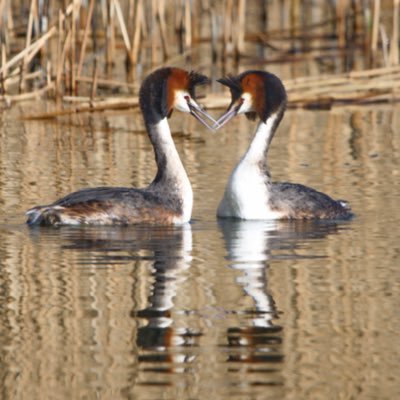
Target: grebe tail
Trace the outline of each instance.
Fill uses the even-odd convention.
[[[229,179],[222,199],[218,207],[217,216],[223,218],[256,219],[348,219],[353,215],[347,202],[333,199],[324,193],[300,184],[272,182],[267,163],[267,155],[271,141],[283,117],[286,108],[287,98],[285,89],[280,79],[276,76],[268,72],[251,70],[234,77],[223,78],[218,81],[230,88],[232,99],[231,103],[227,110],[218,120],[214,127],[219,128],[239,114],[244,114],[250,119],[259,118],[259,123],[254,136],[246,152],[234,169]]]

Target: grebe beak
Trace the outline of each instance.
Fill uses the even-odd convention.
[[[193,99],[188,96],[185,97],[187,103],[190,110],[190,114],[195,117],[195,118],[209,129],[215,130],[218,126],[218,122],[216,120],[203,110],[201,108]],[[211,125],[205,118],[206,118],[214,124],[215,125]]]
[[[214,129],[218,129],[225,125],[228,122],[238,114],[241,107],[244,101],[245,100],[241,99],[239,101],[235,103],[230,105],[227,110],[216,122],[214,126]]]

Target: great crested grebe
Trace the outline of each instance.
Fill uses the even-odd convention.
[[[219,128],[238,114],[244,114],[250,119],[260,118],[255,135],[246,153],[234,169],[230,177],[222,200],[219,205],[217,212],[218,217],[246,219],[347,219],[353,215],[346,201],[334,200],[327,195],[301,184],[272,182],[267,165],[267,154],[274,134],[284,114],[287,102],[286,91],[280,79],[269,72],[249,70],[235,77],[229,77],[218,80],[221,84],[228,86],[231,92],[232,100],[227,110],[218,120],[214,127]]]
[[[144,189],[117,187],[101,187],[84,189],[70,194],[49,205],[35,207],[27,211],[27,224],[32,225],[77,225],[81,224],[104,225],[123,225],[143,223],[148,224],[181,224],[189,221],[191,217],[193,201],[193,195],[191,185],[173,141],[167,120],[174,108],[185,113],[189,113],[205,125],[210,128],[209,124],[204,120],[203,116],[215,121],[202,110],[194,99],[196,86],[208,83],[208,78],[204,75],[175,68],[162,68],[153,72],[143,81],[139,95],[139,101],[146,128],[153,146],[157,165],[157,173],[151,184]]]

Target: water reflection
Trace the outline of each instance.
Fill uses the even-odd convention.
[[[245,296],[252,298],[252,306],[239,310],[243,317],[239,319],[240,325],[227,328],[228,356],[227,361],[233,365],[229,368],[230,372],[240,372],[240,363],[247,364],[248,384],[261,386],[270,385],[282,385],[282,378],[273,374],[279,370],[273,368],[274,363],[283,361],[282,340],[282,327],[272,321],[278,317],[275,303],[268,289],[268,261],[270,254],[268,243],[268,232],[274,224],[269,224],[262,221],[242,221],[220,220],[219,225],[224,237],[230,268],[240,271],[240,275],[235,278],[235,282],[243,289]]]
[[[108,357],[121,356],[121,352],[130,352],[132,357],[131,366],[124,372],[129,372],[130,377],[123,391],[129,393],[141,386],[171,386],[172,373],[183,373],[188,369],[184,366],[194,360],[193,350],[196,346],[196,342],[201,335],[201,331],[187,327],[185,317],[175,322],[176,316],[183,313],[175,309],[174,299],[185,281],[192,261],[192,232],[190,224],[179,227],[152,227],[140,226],[123,228],[103,227],[67,227],[57,230],[45,228],[30,229],[31,240],[42,241],[57,236],[64,250],[75,255],[77,264],[83,272],[97,270],[96,276],[100,271],[112,271],[117,266],[122,267],[133,264],[131,293],[130,298],[120,299],[127,304],[132,304],[129,313],[132,327],[131,340],[121,342],[117,340],[118,351],[113,354],[108,346],[104,349]],[[96,319],[104,313],[101,307],[100,294],[92,303],[96,305],[90,315]],[[129,332],[126,326],[117,336],[110,326],[108,334],[112,341]],[[115,303],[117,297],[113,296],[109,299],[116,311],[126,308]],[[113,321],[107,318],[102,324],[108,324]],[[95,336],[87,342],[97,341]]]
[[[285,364],[284,327],[279,324],[280,313],[269,287],[269,276],[272,260],[296,260],[306,256],[297,253],[304,243],[325,238],[329,234],[337,232],[339,227],[332,223],[241,221],[220,220],[218,224],[225,246],[229,274],[223,277],[227,290],[232,291],[235,287],[243,290],[236,303],[226,303],[222,297],[216,296],[216,306],[207,300],[203,305],[197,301],[195,293],[190,293],[189,308],[182,306],[182,296],[185,286],[193,288],[194,282],[187,283],[187,279],[193,279],[192,229],[190,225],[179,228],[152,228],[140,227],[121,229],[105,228],[61,229],[63,248],[76,254],[80,268],[101,268],[134,262],[136,270],[131,288],[130,313],[133,328],[130,346],[132,358],[129,381],[122,391],[128,395],[149,394],[149,398],[156,398],[164,388],[170,393],[199,393],[203,391],[195,382],[195,378],[205,364],[209,370],[205,373],[200,373],[200,380],[205,382],[207,373],[213,376],[212,390],[220,394],[232,390],[239,395],[251,389],[253,394],[260,393],[263,387],[273,387],[273,395],[279,395],[284,388],[285,377],[282,373]],[[45,230],[39,230],[40,236],[50,234]],[[310,253],[307,257],[316,258],[315,254]],[[218,286],[216,280],[211,287]],[[33,237],[38,234],[32,231]]]
[[[258,327],[271,327],[273,318],[277,316],[276,308],[273,300],[267,289],[267,273],[268,265],[266,262],[270,257],[270,253],[268,245],[268,226],[263,222],[256,221],[242,222],[225,221],[219,223],[223,232],[228,254],[227,258],[231,261],[230,267],[242,271],[242,276],[236,278],[236,283],[243,287],[245,294],[253,299],[254,304],[254,308],[253,312],[258,315],[253,319],[253,326]]]
[[[137,309],[137,294],[143,284],[141,279],[136,280],[132,288],[132,301],[135,306],[130,313],[133,319],[139,321],[139,325],[136,336],[136,344],[139,350],[138,359],[139,364],[146,364],[140,371],[155,372],[175,372],[182,371],[182,365],[193,359],[192,355],[187,353],[184,347],[195,346],[196,339],[202,334],[198,331],[183,327],[174,327],[174,299],[180,287],[185,281],[192,259],[192,235],[191,226],[187,224],[181,227],[149,227],[143,226],[127,228],[120,228],[104,227],[100,228],[92,227],[77,229],[72,228],[64,230],[65,249],[91,251],[80,258],[80,265],[87,265],[94,262],[96,266],[119,263],[124,263],[131,260],[144,261],[150,261],[150,272],[148,277],[142,276],[151,281],[145,307]],[[139,383],[144,384],[149,384],[148,377],[142,377]],[[155,367],[147,367],[151,363],[155,363]],[[166,362],[168,367],[159,366]],[[150,379],[154,382],[154,376]]]
[[[283,327],[276,323],[279,318],[279,312],[274,300],[268,288],[268,273],[270,261],[276,256],[272,255],[272,250],[292,251],[291,258],[296,259],[295,250],[304,241],[323,238],[329,234],[337,231],[337,224],[330,222],[284,221],[249,221],[219,220],[219,226],[223,234],[230,268],[241,272],[234,280],[243,290],[245,297],[252,299],[252,305],[235,311],[243,316],[238,320],[242,325],[228,327],[227,336],[229,356],[227,361],[233,363],[245,363],[249,365],[247,372],[260,372],[269,373],[269,380],[264,376],[255,381],[251,377],[251,385],[282,385],[282,378],[273,373],[279,371],[278,367],[272,367],[274,363],[282,363],[284,359],[283,348]],[[267,367],[260,367],[260,363],[266,363]],[[238,367],[229,371],[240,371]]]
[[[186,279],[186,270],[190,268],[191,263],[192,237],[191,227],[188,225],[181,229],[174,229],[174,234],[163,238],[162,242],[157,242],[157,248],[154,253],[154,261],[152,275],[153,282],[148,298],[146,307],[141,309],[132,311],[132,317],[141,319],[146,325],[139,327],[137,335],[137,344],[142,351],[139,355],[139,363],[156,363],[154,367],[144,366],[142,370],[149,372],[185,372],[184,365],[192,362],[194,358],[193,351],[186,348],[197,346],[197,338],[202,335],[200,331],[191,329],[186,326],[178,327],[174,323],[174,298]],[[153,378],[145,377],[140,384],[150,384]]]
[[[297,181],[349,200],[357,215],[349,224],[334,224],[317,222],[253,223],[215,220],[215,210],[234,161],[246,149],[252,128],[246,118],[240,119],[227,134],[212,135],[176,119],[175,139],[195,192],[194,224],[187,228],[81,228],[27,230],[22,213],[32,205],[82,187],[106,185],[144,186],[153,175],[153,154],[146,135],[141,134],[140,120],[128,115],[101,116],[92,128],[83,119],[80,129],[77,124],[46,124],[42,122],[19,122],[14,108],[7,111],[2,132],[0,262],[0,383],[3,398],[58,399],[124,398],[297,399],[322,398],[400,398],[397,371],[399,352],[399,233],[399,112],[395,107],[336,109],[329,112],[289,111],[270,157],[278,180]]]

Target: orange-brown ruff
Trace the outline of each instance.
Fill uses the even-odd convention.
[[[267,155],[271,141],[278,126],[283,117],[287,101],[286,92],[282,83],[278,77],[265,71],[247,71],[237,76],[220,79],[219,82],[229,87],[232,95],[232,101],[226,112],[217,121],[216,127],[221,127],[238,114],[243,113],[249,118],[254,119],[258,117],[260,121],[250,146],[231,174],[222,199],[217,210],[217,216],[223,218],[256,219],[348,219],[353,215],[346,201],[335,200],[323,193],[303,185],[284,182],[272,182],[267,163]]]
[[[176,68],[162,68],[149,75],[142,84],[139,97],[141,109],[148,134],[154,148],[155,158],[157,165],[157,173],[152,183],[144,189],[115,187],[102,187],[85,189],[70,194],[49,205],[34,207],[27,212],[27,224],[32,225],[77,225],[81,224],[104,225],[155,224],[178,224],[188,222],[191,217],[193,199],[192,188],[173,141],[167,120],[174,108],[185,113],[189,113],[201,122],[208,126],[203,117],[207,117],[211,120],[200,108],[195,101],[195,87],[208,82],[206,76]]]

